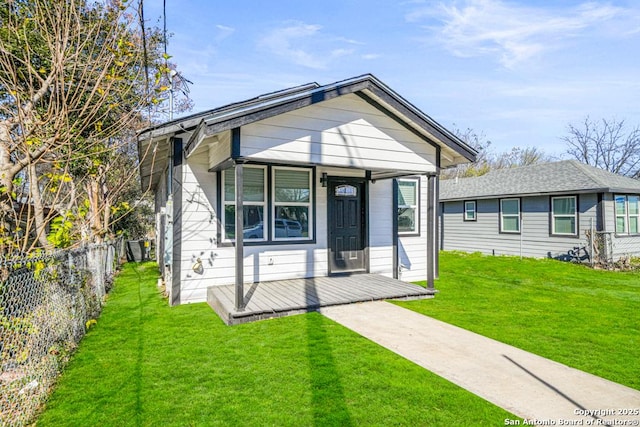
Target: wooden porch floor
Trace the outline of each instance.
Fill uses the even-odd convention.
[[[392,299],[405,300],[432,298],[436,291],[424,288],[420,286],[375,274],[359,274],[355,275],[309,278],[255,283],[250,285],[245,284],[245,308],[240,311],[235,310],[234,285],[208,287],[207,298],[208,303],[227,325],[231,325],[313,311],[322,307],[368,301]]]

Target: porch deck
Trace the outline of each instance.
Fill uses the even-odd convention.
[[[432,289],[427,289],[420,286],[375,274],[358,274],[356,275],[308,278],[255,283],[250,285],[245,285],[245,308],[239,312],[235,308],[234,285],[216,286],[209,287],[207,293],[207,302],[227,325],[232,325],[270,318],[314,311],[322,307],[368,301],[392,299],[405,300],[432,298],[436,291]]]

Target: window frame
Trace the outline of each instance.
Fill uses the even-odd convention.
[[[477,221],[477,201],[475,200],[467,200],[463,201],[463,221],[466,222],[470,222]],[[473,205],[473,217],[468,219],[467,214],[470,211],[466,208],[468,203]]]
[[[551,235],[556,236],[562,236],[566,237],[569,236],[574,237],[579,235],[579,208],[578,206],[579,200],[577,195],[563,195],[561,196],[552,196],[550,199],[550,207]],[[574,212],[572,215],[566,214],[555,214],[554,209],[554,202],[559,199],[570,199],[574,199]],[[574,218],[574,231],[570,233],[563,233],[556,231],[556,218]]]
[[[316,199],[316,169],[312,167],[303,167],[283,166],[268,164],[253,163],[244,165],[244,169],[253,168],[260,168],[264,170],[264,177],[265,193],[262,222],[263,226],[263,239],[243,239],[244,246],[269,245],[298,244],[315,243],[316,227],[315,219]],[[308,171],[309,175],[310,189],[308,220],[308,237],[279,238],[275,240],[275,175],[274,168],[285,168]],[[217,186],[219,226],[217,236],[218,245],[222,247],[233,246],[236,240],[226,238],[225,206],[235,206],[235,192],[233,201],[225,200],[225,180],[229,178],[235,180],[234,167],[222,170],[218,171],[218,182]],[[244,206],[258,204],[255,202],[248,202],[244,200]]]
[[[613,200],[614,220],[614,230],[616,236],[636,236],[640,235],[640,194],[614,194]],[[630,213],[629,204],[629,198],[631,197],[635,198],[638,206],[637,212],[633,214]],[[623,198],[624,204],[624,214],[619,214],[617,208],[618,198]],[[636,218],[637,230],[633,232],[631,230],[630,223],[631,218]],[[624,231],[618,231],[618,218],[623,218],[624,222]]]
[[[238,191],[235,187],[235,168],[222,170],[221,189],[220,197],[222,207],[220,216],[221,220],[221,237],[223,242],[227,243],[231,243],[235,242],[235,238],[231,239],[227,238],[226,229],[226,206],[235,206],[235,191]],[[269,230],[265,229],[265,218],[268,214],[267,208],[269,204],[268,192],[268,173],[267,166],[261,165],[244,165],[244,170],[249,169],[263,169],[263,202],[257,202],[244,200],[243,207],[254,206],[262,206],[262,212],[263,236],[261,239],[253,239],[245,238],[242,240],[248,243],[261,242],[268,242]],[[232,201],[226,201],[226,194],[225,185],[227,181],[227,174],[234,182],[234,197]],[[235,226],[235,219],[233,225]]]
[[[397,208],[396,213],[396,221],[398,225],[397,234],[400,236],[420,236],[420,194],[421,190],[420,186],[421,182],[420,177],[404,177],[396,179],[398,191],[397,190],[396,204]],[[415,183],[414,192],[415,190],[415,205],[400,205],[400,182],[410,182]],[[399,218],[400,220],[400,209],[414,209],[414,229],[407,231],[400,231]]]
[[[314,229],[313,225],[314,217],[313,213],[314,211],[314,178],[313,169],[309,168],[280,166],[272,166],[271,169],[272,178],[271,183],[271,191],[269,207],[271,210],[270,233],[271,239],[268,240],[275,242],[307,241],[313,241],[314,237]],[[308,202],[276,202],[276,176],[278,170],[283,170],[304,171],[308,173],[309,194],[309,198]],[[279,218],[276,217],[277,206],[294,206],[307,207],[307,223],[308,237],[277,237],[275,232],[276,230],[276,222]]]
[[[521,217],[522,213],[521,204],[521,198],[503,198],[499,200],[499,232],[506,234],[521,234]],[[503,202],[513,200],[517,201],[518,205],[518,210],[517,214],[510,214],[504,215]],[[517,230],[504,230],[504,222],[505,216],[510,218],[516,216],[518,220],[517,223]]]

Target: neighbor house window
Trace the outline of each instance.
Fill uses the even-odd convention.
[[[570,196],[566,197],[552,197],[552,234],[565,235],[577,235],[577,198],[574,196]]]
[[[476,201],[465,201],[464,204],[464,221],[475,221],[476,219]]]
[[[507,233],[520,233],[520,200],[516,198],[511,199],[500,199],[500,231]]]
[[[418,233],[418,199],[419,183],[418,179],[398,179],[398,234],[413,234]]]
[[[279,167],[273,169],[274,174],[273,185],[274,221],[273,219],[274,240],[308,239],[312,237],[309,226],[312,213],[312,175],[311,170]]]
[[[244,166],[243,173],[243,211],[244,215],[243,222],[243,238],[249,241],[256,240],[265,240],[267,236],[265,232],[264,225],[266,198],[266,167]],[[228,240],[234,240],[236,235],[235,225],[235,169],[230,169],[223,172],[223,205],[224,212],[223,219],[224,237]]]
[[[640,213],[640,195],[615,195],[615,202],[616,224],[616,234],[636,234],[640,233],[639,223]]]

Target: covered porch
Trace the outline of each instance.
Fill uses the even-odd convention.
[[[244,296],[241,309],[236,308],[235,290],[233,285],[208,287],[207,302],[227,325],[232,325],[314,311],[323,307],[368,301],[393,299],[400,300],[408,300],[432,298],[437,291],[377,274],[353,274],[355,275],[307,278],[253,283]]]

